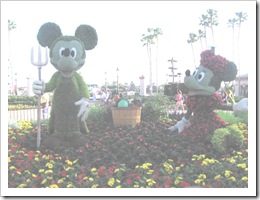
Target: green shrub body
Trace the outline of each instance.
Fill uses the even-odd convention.
[[[79,101],[82,98],[89,98],[89,94],[88,91],[87,86],[84,82],[82,77],[76,72],[74,74],[71,78],[63,78],[59,72],[56,72],[52,77],[50,81],[46,85],[45,92],[51,92],[55,89],[53,97],[53,104],[50,116],[49,125],[49,131],[51,134],[55,131],[59,133],[65,134],[70,134],[74,132],[79,132],[80,126],[79,120],[77,116],[80,107],[75,106],[75,102]]]
[[[211,141],[212,144],[214,149],[219,153],[221,154],[225,153],[231,149],[234,148],[234,149],[243,147],[242,146],[244,141],[244,137],[242,132],[239,128],[238,125],[234,124],[235,125],[228,126],[225,128],[221,128],[216,130],[213,135]]]

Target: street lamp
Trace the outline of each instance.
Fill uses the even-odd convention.
[[[119,69],[117,67],[116,71],[117,77],[117,94],[119,94],[119,82],[118,84],[119,78]]]
[[[174,62],[178,62],[172,58],[173,59],[167,60],[172,63],[171,64],[172,66],[168,68],[171,69],[172,73],[172,75],[171,75],[173,78],[173,84],[174,82],[174,77],[176,77],[176,75],[174,75],[174,70],[178,68],[174,68]]]
[[[105,91],[107,91],[107,72],[105,72]]]

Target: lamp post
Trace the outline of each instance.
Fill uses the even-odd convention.
[[[119,79],[119,69],[117,67],[116,71],[117,75],[117,94],[119,94],[119,81],[118,83]]]
[[[107,91],[107,72],[105,72],[105,91]]]
[[[173,84],[174,82],[174,77],[176,77],[176,75],[174,75],[174,70],[178,68],[174,68],[174,62],[178,62],[172,58],[173,59],[167,60],[172,63],[171,64],[172,66],[168,68],[171,69],[172,73],[172,75],[171,75],[173,78]]]

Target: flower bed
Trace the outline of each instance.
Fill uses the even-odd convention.
[[[219,155],[215,153],[210,143],[199,142],[195,143],[171,134],[165,131],[165,127],[169,127],[169,124],[160,122],[142,121],[139,126],[134,128],[126,126],[124,127],[115,127],[112,122],[89,121],[88,126],[90,132],[85,136],[90,140],[83,148],[75,149],[69,147],[53,151],[42,149],[36,150],[36,126],[28,122],[21,121],[18,128],[9,128],[8,133],[8,165],[9,163],[8,186],[11,188],[21,187],[38,188],[55,188],[59,187],[68,188],[96,188],[111,188],[140,188],[145,187],[156,188],[169,187],[180,188],[192,186],[222,188],[248,188],[248,159],[247,140],[245,140],[241,149],[231,149],[226,155]],[[239,124],[240,128],[246,138],[248,133],[246,124]],[[43,140],[47,134],[47,125],[43,123],[41,132]]]

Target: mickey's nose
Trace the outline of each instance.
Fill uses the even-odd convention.
[[[186,70],[185,74],[187,75],[185,76],[190,76],[190,70]]]
[[[71,49],[67,48],[61,51],[61,55],[67,57],[70,55],[70,50]]]

